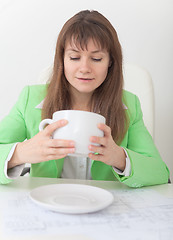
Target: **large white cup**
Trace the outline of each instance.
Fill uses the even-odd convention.
[[[68,155],[74,156],[78,156],[87,157],[90,151],[89,152],[88,146],[91,144],[90,140],[89,140],[91,136],[96,136],[103,137],[104,134],[102,130],[100,130],[97,126],[98,123],[105,123],[105,119],[102,115],[91,112],[75,110],[62,110],[54,113],[52,119],[45,119],[41,121],[39,126],[39,130],[42,131],[47,124],[50,124],[59,120],[64,119],[68,120],[68,124],[54,131],[53,136],[51,136],[55,139],[60,139],[71,140],[75,141],[75,153]]]

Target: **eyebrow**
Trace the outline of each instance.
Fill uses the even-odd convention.
[[[70,48],[65,51],[72,51],[78,53],[81,51],[71,48]],[[100,50],[95,50],[90,53],[104,53],[104,51]]]

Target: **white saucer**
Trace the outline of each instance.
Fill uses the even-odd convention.
[[[103,209],[109,206],[113,202],[114,198],[112,194],[108,191],[101,188],[96,187],[88,185],[78,184],[54,184],[50,185],[45,185],[32,190],[30,193],[30,198],[36,203],[50,210],[51,210],[63,213],[77,214],[88,213],[98,211]]]

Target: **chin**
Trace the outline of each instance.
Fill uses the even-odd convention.
[[[93,90],[78,90],[78,92],[85,94],[89,94],[93,93],[95,89]]]

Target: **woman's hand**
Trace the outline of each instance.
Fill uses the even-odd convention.
[[[74,145],[75,147],[75,145],[74,141],[68,140],[52,139],[51,137],[54,131],[58,128],[65,126],[68,122],[67,120],[61,120],[47,126],[44,130],[40,132],[32,138],[26,141],[17,144],[13,155],[11,159],[8,164],[8,168],[11,168],[17,165],[19,165],[25,163],[37,163],[51,160],[55,159],[59,159],[64,157],[68,155],[66,154],[73,153],[75,150]]]
[[[92,160],[100,161],[124,171],[126,163],[125,158],[126,160],[126,156],[124,151],[123,148],[119,147],[114,141],[111,134],[111,130],[110,127],[104,124],[98,124],[98,128],[104,132],[104,137],[100,137],[92,136],[90,139],[91,142],[99,144],[101,146],[89,145],[89,150],[95,152],[88,155]],[[99,154],[94,154],[94,153],[98,153]]]

